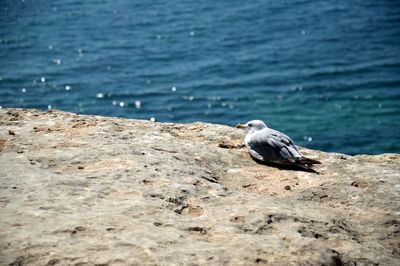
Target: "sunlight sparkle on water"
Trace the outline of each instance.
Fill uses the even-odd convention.
[[[185,100],[192,101],[196,98],[195,97],[191,95],[189,96],[183,96],[184,101]]]
[[[303,139],[306,141],[311,142],[313,140],[312,137],[308,136],[303,136]]]

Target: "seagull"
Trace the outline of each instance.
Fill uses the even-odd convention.
[[[260,161],[274,163],[299,166],[308,170],[310,170],[313,164],[321,164],[321,162],[317,160],[305,157],[298,151],[291,138],[284,134],[276,130],[268,128],[264,122],[260,120],[253,120],[243,124],[236,125],[236,128],[245,128],[247,132],[245,139],[245,144],[251,156]]]

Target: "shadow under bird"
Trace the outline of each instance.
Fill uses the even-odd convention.
[[[321,162],[317,160],[305,157],[298,151],[292,139],[286,135],[273,129],[268,128],[264,122],[260,120],[253,120],[243,124],[236,125],[236,128],[243,128],[247,130],[247,133],[245,139],[245,144],[251,156],[257,160],[263,162],[297,166],[310,170],[313,164],[321,164]]]

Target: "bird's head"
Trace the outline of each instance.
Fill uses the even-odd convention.
[[[242,128],[246,129],[247,132],[250,133],[267,128],[267,126],[263,121],[259,120],[252,120],[244,124],[238,124],[234,127],[238,128]]]

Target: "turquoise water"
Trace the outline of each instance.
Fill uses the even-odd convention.
[[[262,0],[244,1],[134,1],[122,0],[104,1],[98,0],[20,1],[2,0],[0,6],[0,107],[50,108],[81,113],[176,122],[202,121],[232,125],[252,119],[262,119],[271,127],[287,133],[301,146],[350,154],[367,153],[400,152],[400,2],[387,0],[339,1],[314,1],[304,0],[284,1]]]

